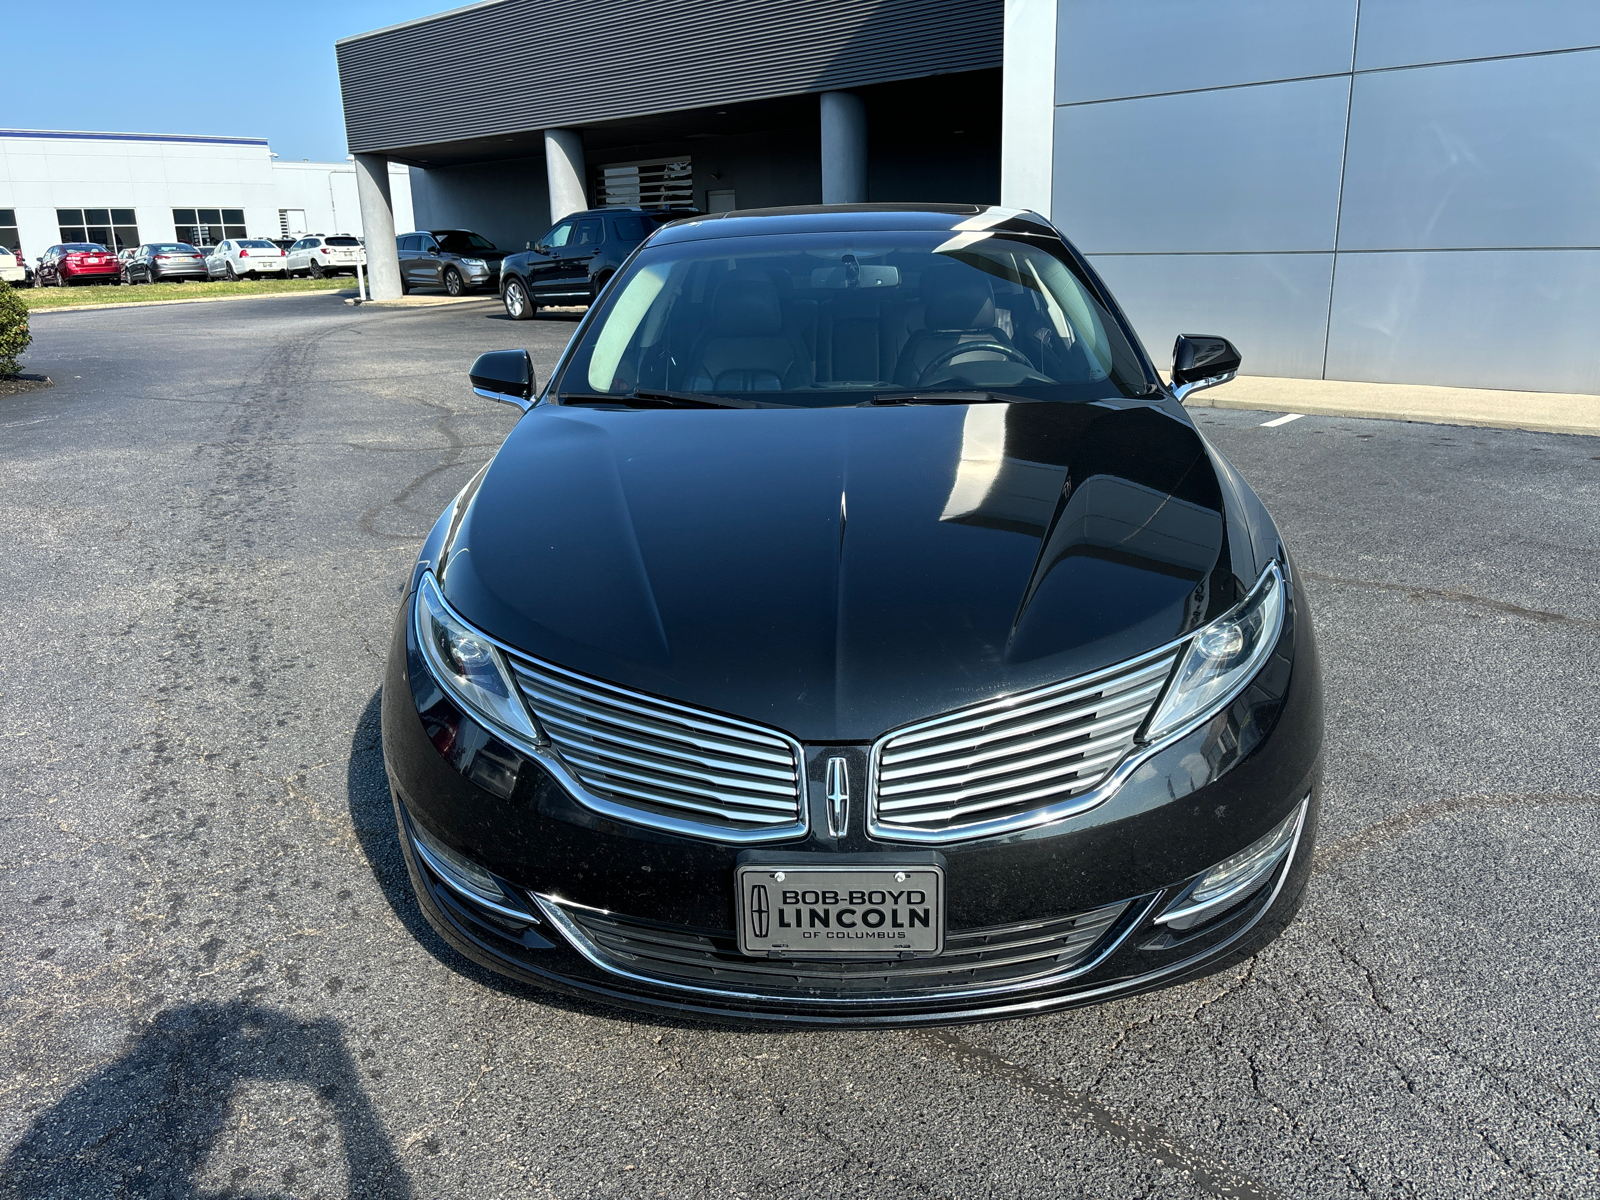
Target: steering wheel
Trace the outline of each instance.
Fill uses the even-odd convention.
[[[1030,371],[1034,369],[1031,361],[1017,348],[994,339],[983,339],[960,343],[935,358],[920,373],[916,386],[925,386],[937,379],[936,372],[950,365],[957,357],[976,351],[987,351],[998,352],[1010,360],[1026,366]]]

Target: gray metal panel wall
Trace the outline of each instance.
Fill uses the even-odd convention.
[[[1105,274],[1158,361],[1165,362],[1173,332],[1220,333],[1239,341],[1248,373],[1526,390],[1600,392],[1590,331],[1600,319],[1600,103],[1600,47],[1600,0],[1330,0],[1319,13],[1293,1],[1266,12],[1256,0],[1218,0],[1187,15],[1171,0],[1058,0],[1053,216]],[[1327,88],[1350,97],[1348,115],[1319,100]]]
[[[349,145],[353,152],[374,152],[465,139],[1000,66],[1004,0],[751,0],[737,5],[671,0],[642,4],[621,0],[505,0],[346,40],[337,47]]]

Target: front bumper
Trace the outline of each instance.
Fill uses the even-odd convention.
[[[916,961],[917,973],[881,962],[870,979],[863,970],[786,969],[784,962],[740,957],[734,939],[734,872],[742,848],[657,831],[604,817],[578,804],[539,763],[502,743],[446,702],[418,714],[407,598],[398,621],[383,696],[383,748],[406,858],[423,912],[450,944],[482,965],[530,983],[627,1007],[673,1011],[724,1020],[863,1025],[960,1022],[1067,1007],[1167,985],[1218,969],[1271,939],[1292,919],[1308,875],[1320,808],[1321,682],[1306,602],[1295,578],[1278,654],[1243,694],[1209,723],[1147,760],[1119,790],[1096,808],[1048,826],[940,847],[947,878],[948,938],[944,957]],[[1298,812],[1304,813],[1289,852],[1245,898],[1199,927],[1178,933],[1155,921],[1197,876]],[[918,848],[869,838],[858,813],[837,843],[815,833],[764,853],[880,855],[886,865],[918,855]],[[421,832],[497,876],[510,904],[485,906],[455,884],[416,840]]]

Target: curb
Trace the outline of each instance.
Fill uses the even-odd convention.
[[[94,304],[51,306],[28,310],[30,319],[35,316],[48,313],[96,311],[234,301],[277,299],[324,295],[343,296],[345,289],[333,289],[235,295],[208,296],[165,300],[111,302]]]
[[[416,308],[464,304],[485,301],[494,301],[498,303],[498,296],[494,294],[482,294],[478,295],[454,297],[446,295],[405,296],[392,300],[362,300],[356,297],[346,297],[344,303],[351,306],[390,308]]]
[[[1534,392],[1414,385],[1241,376],[1231,383],[1196,395],[1186,407],[1260,411],[1490,428],[1573,435],[1600,436],[1600,396],[1564,393]]]

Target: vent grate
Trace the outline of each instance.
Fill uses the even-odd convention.
[[[620,818],[698,836],[744,840],[771,840],[804,832],[800,746],[777,731],[604,683],[543,663],[512,656],[511,662],[520,690],[558,757],[582,788],[581,800]]]
[[[1037,817],[1054,819],[1051,811],[1100,787],[1133,748],[1136,736],[1171,672],[1177,651],[1170,647],[1105,671],[958,710],[887,734],[874,748],[871,810],[874,832],[928,842],[981,835]]]

